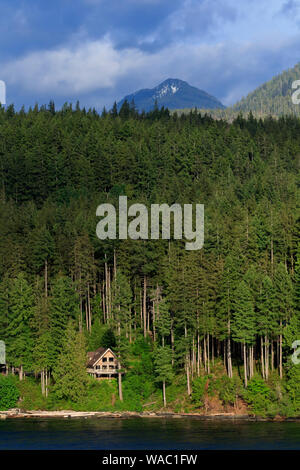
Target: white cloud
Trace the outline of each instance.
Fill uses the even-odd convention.
[[[105,38],[103,40],[83,43],[74,48],[62,47],[56,50],[34,52],[14,61],[2,65],[2,75],[10,85],[18,85],[27,91],[52,92],[59,94],[70,93],[85,93],[96,89],[113,87],[117,78],[138,67],[144,63],[143,54],[136,49],[125,50],[121,52],[114,49],[109,39]]]
[[[276,42],[271,38],[267,41],[252,43],[237,43],[221,42],[217,44],[174,44],[153,53],[142,51],[136,48],[117,50],[108,36],[98,41],[78,42],[76,47],[66,46],[53,50],[34,52],[16,60],[1,65],[1,76],[6,82],[8,87],[15,87],[22,93],[27,93],[35,97],[35,101],[39,101],[40,96],[61,97],[65,96],[79,98],[83,95],[92,97],[102,96],[103,103],[107,104],[111,97],[118,99],[140,88],[152,87],[169,77],[182,79],[216,96],[227,104],[230,104],[266,80],[271,78],[272,74],[294,65],[298,61],[297,50],[298,36],[289,41]]]

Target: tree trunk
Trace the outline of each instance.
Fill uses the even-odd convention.
[[[103,279],[102,286],[102,303],[103,317],[104,325],[106,322],[106,313],[105,296],[105,282]]]
[[[120,363],[118,360],[118,382],[119,398],[122,403],[123,401],[122,384],[122,375],[120,371],[121,365],[120,367]]]
[[[209,375],[210,373],[210,348],[209,333],[207,335],[207,371]]]
[[[153,340],[155,344],[156,341],[156,330],[155,321],[156,323],[155,314],[155,301],[153,301],[152,304],[152,315],[153,331]]]
[[[243,345],[243,349],[244,363],[244,375],[245,387],[247,388],[248,383],[247,382],[247,363],[246,348],[246,344],[244,341]]]
[[[105,297],[105,306],[106,316],[107,322],[109,322],[109,318],[108,301],[108,273],[107,262],[106,260],[107,258],[105,253]]]
[[[279,346],[279,368],[280,378],[281,380],[283,376],[282,361],[283,357],[282,359],[282,319],[280,322],[280,329]]]
[[[118,359],[118,382],[119,398],[121,402],[123,401],[122,384],[121,364],[120,361],[120,342],[121,330],[120,321],[118,324],[118,338],[119,342]],[[119,308],[120,310],[120,305]]]
[[[265,336],[265,374],[266,380],[268,380],[269,374],[269,345],[268,338],[269,337]]]
[[[79,327],[79,331],[82,332],[83,316],[82,309],[83,311],[82,303],[82,299],[80,295],[80,312]]]
[[[108,314],[110,319],[112,319],[113,318],[111,304],[111,282],[110,273],[110,269],[108,266],[108,310],[109,314]]]
[[[165,408],[167,404],[166,399],[166,393],[165,380],[163,380],[163,400],[164,406]]]
[[[273,372],[274,368],[274,343],[272,339],[271,341],[271,369]]]
[[[143,307],[142,294],[142,290],[140,290],[140,326],[142,330],[143,324]]]
[[[136,332],[137,326],[137,316],[136,301],[136,292],[134,295],[134,332]]]
[[[42,395],[45,395],[44,379],[44,369],[42,369],[41,374],[41,387]]]
[[[45,261],[45,269],[44,267],[45,274],[44,272],[45,277],[44,281],[45,285],[45,296],[47,299],[48,293],[48,263],[46,258]]]
[[[186,363],[186,367],[187,385],[187,392],[189,396],[191,395],[190,378],[190,370],[189,363],[190,361],[189,356],[189,352],[187,348],[185,361]],[[185,324],[185,337],[187,340],[187,329]]]
[[[227,328],[228,330],[227,349],[227,361],[228,377],[231,378],[232,378],[232,366],[231,347],[231,338],[230,340],[231,329],[230,320],[228,320]]]
[[[264,362],[265,364],[264,359],[264,351],[263,342],[263,338],[261,335],[261,366],[262,372],[262,376],[265,380],[265,371]]]
[[[143,297],[143,323],[144,337],[146,337],[147,333],[147,314],[146,309],[147,283],[147,279],[145,275],[144,276],[144,280],[143,284],[144,288]]]
[[[172,357],[172,368],[174,365],[174,335],[173,324],[173,320],[172,318],[171,325],[171,341]]]
[[[86,330],[89,331],[89,326],[88,313],[88,309],[87,300],[85,303],[85,308],[86,324]]]
[[[200,376],[200,365],[201,361],[200,352],[200,337],[199,332],[198,330],[197,337],[197,376]]]
[[[189,362],[188,353],[186,356],[186,368],[187,384],[187,392],[190,397],[191,394],[190,379]]]
[[[48,397],[48,372],[47,367],[45,371],[46,376],[45,387],[45,396]]]
[[[195,370],[196,366],[196,354],[195,343],[195,339],[193,335],[192,346],[192,377],[194,377]]]
[[[206,373],[207,371],[207,355],[206,342],[206,338],[204,334],[203,342],[203,346],[204,362],[204,367]]]
[[[87,297],[88,309],[88,317],[89,321],[88,322],[89,331],[91,334],[92,326],[92,314],[91,310],[90,295],[90,287],[88,283]]]
[[[252,344],[251,349],[251,374],[250,378],[252,378],[254,375],[254,347]]]
[[[117,267],[116,254],[115,247],[114,250],[114,279],[116,279],[117,273]]]

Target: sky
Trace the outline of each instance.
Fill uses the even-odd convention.
[[[97,109],[110,108],[115,100],[119,101],[123,96],[143,88],[152,88],[168,78],[179,78],[217,97],[226,105],[232,104],[275,75],[299,63],[300,41],[300,0],[62,0],[0,0],[0,79],[6,82],[7,104],[14,103],[16,108],[46,104],[53,99],[58,107],[64,103],[80,101],[80,105]]]

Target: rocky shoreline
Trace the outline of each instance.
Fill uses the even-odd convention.
[[[286,418],[278,416],[274,418],[264,418],[256,416],[252,416],[247,414],[222,413],[210,414],[184,413],[162,412],[132,412],[128,411],[116,412],[89,412],[68,410],[52,411],[34,410],[36,411],[26,411],[16,408],[0,412],[0,420],[15,418],[20,419],[34,418],[38,419],[59,418],[65,418],[69,419],[74,418],[120,418],[185,418],[192,418],[202,420],[237,420],[260,421],[299,421],[300,417],[290,418]]]

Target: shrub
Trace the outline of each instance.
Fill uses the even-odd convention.
[[[129,372],[123,381],[123,385],[124,391],[131,391],[142,400],[146,399],[154,392],[155,388],[153,381],[149,381],[146,375],[134,375]]]
[[[204,377],[198,377],[193,381],[192,388],[192,402],[198,406],[199,407],[205,406],[204,405],[204,397],[206,385],[210,377],[206,376],[202,376]]]
[[[227,376],[222,376],[222,377],[216,380],[216,389],[218,392],[220,400],[226,405],[229,404],[233,405],[235,403],[236,399],[240,394],[241,385],[240,381],[237,377],[231,378]]]
[[[71,404],[75,410],[100,411],[112,411],[114,408],[114,403],[117,399],[118,394],[117,385],[117,379],[106,380],[104,379],[99,381],[93,378],[90,378],[87,389],[87,395],[77,404]]]
[[[251,405],[251,408],[254,413],[263,416],[267,415],[270,416],[274,416],[278,407],[276,403],[276,393],[260,378],[254,378],[249,381],[248,388],[244,391],[243,396],[247,403]]]
[[[7,410],[16,406],[19,396],[19,392],[17,386],[16,386],[14,378],[9,376],[8,377],[4,376],[6,377],[0,377],[0,410]]]
[[[271,390],[263,380],[259,378],[253,378],[253,379],[249,381],[248,387],[246,391],[246,394],[252,402],[254,400],[259,396],[267,399],[270,397],[271,391]]]
[[[142,411],[142,403],[149,398],[149,397],[155,390],[155,386],[154,382],[150,380],[146,375],[137,375],[130,371],[125,376],[123,383],[123,389],[124,401],[123,405],[119,403],[118,406],[127,409],[131,411]]]
[[[42,395],[40,382],[31,377],[26,377],[26,380],[16,382],[17,387],[19,391],[20,401],[22,400],[22,408],[28,410],[47,409],[47,401],[46,397]]]
[[[291,403],[291,405],[294,411],[294,413],[299,413],[300,409],[300,366],[298,365],[294,365],[289,367],[287,374],[287,378],[288,378],[286,386]]]

